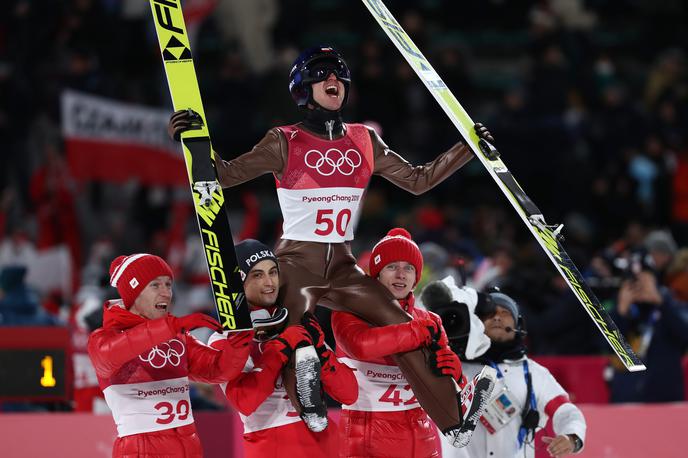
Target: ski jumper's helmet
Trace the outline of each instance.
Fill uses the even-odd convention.
[[[326,80],[331,73],[335,74],[338,80],[344,84],[345,92],[342,107],[347,102],[351,78],[349,69],[341,54],[333,48],[328,46],[319,46],[306,49],[301,53],[295,61],[289,75],[289,89],[293,99],[299,107],[306,107],[308,103],[314,103],[312,96],[311,84]]]

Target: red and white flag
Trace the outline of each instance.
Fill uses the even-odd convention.
[[[180,146],[168,138],[167,126],[170,113],[165,110],[136,105],[68,90],[61,94],[62,127],[69,167],[76,180],[96,180],[114,182],[122,182],[136,178],[147,185],[188,185],[187,172]]]

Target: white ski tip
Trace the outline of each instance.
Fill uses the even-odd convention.
[[[638,364],[628,367],[628,371],[633,372],[637,372],[644,371],[646,370],[646,366],[643,364]]]

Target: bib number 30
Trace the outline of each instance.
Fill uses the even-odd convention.
[[[177,416],[177,419],[182,421],[187,419],[190,411],[190,406],[187,400],[182,399],[177,402],[176,406],[169,402],[164,401],[157,403],[154,407],[155,409],[160,411],[160,416],[156,419],[156,423],[161,424],[170,424]]]
[[[319,209],[316,215],[316,223],[317,227],[314,232],[320,236],[328,236],[335,230],[341,237],[345,236],[346,230],[351,219],[351,210],[347,209],[343,209],[334,215],[334,209]]]

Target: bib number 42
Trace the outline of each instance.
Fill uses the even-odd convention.
[[[320,236],[328,236],[335,230],[341,237],[345,236],[346,230],[351,220],[351,210],[347,209],[342,209],[335,215],[333,209],[319,209],[316,215],[316,223],[317,227],[314,232]]]
[[[415,396],[411,391],[411,386],[407,385],[403,386],[403,391],[411,395],[411,397],[405,400],[401,398],[402,390],[397,388],[400,387],[395,384],[391,384],[385,392],[379,399],[379,402],[385,402],[392,403],[395,407],[401,405],[410,405],[418,403]]]

